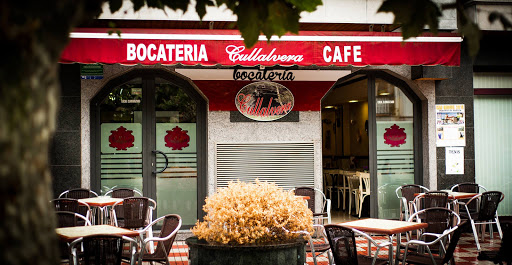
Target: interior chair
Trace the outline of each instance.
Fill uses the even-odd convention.
[[[414,239],[407,242],[404,253],[397,258],[398,260],[402,261],[402,264],[434,265],[447,264],[455,264],[453,257],[454,252],[465,226],[467,225],[467,221],[463,221],[458,225],[450,229],[445,231],[441,234],[435,234],[429,235],[435,239],[428,241]],[[443,255],[434,255],[432,252],[431,246],[441,244],[444,248],[443,242],[447,239],[450,234],[451,238],[447,249],[443,251]],[[418,245],[427,250],[427,253],[416,251]]]
[[[328,198],[332,200],[332,194],[335,188],[335,184],[336,184],[334,181],[335,177],[333,175],[335,174],[332,169],[324,169],[323,172],[323,178],[324,194],[329,194],[329,196]]]
[[[336,187],[338,191],[338,206],[340,203],[340,198],[342,199],[342,209],[345,210],[346,208],[346,197],[348,193],[349,195],[349,186],[347,176],[351,175],[355,172],[349,171],[340,171],[340,175],[339,173],[338,178],[339,185],[336,186]],[[342,193],[341,196],[340,196],[340,192]]]
[[[467,216],[469,217],[478,251],[481,250],[478,238],[478,234],[477,232],[476,225],[482,225],[482,240],[484,240],[485,229],[485,225],[489,223],[490,229],[490,235],[492,239],[492,224],[496,224],[499,234],[499,235],[502,240],[503,236],[498,216],[497,209],[499,204],[504,198],[504,193],[497,191],[489,191],[477,195],[472,198],[466,203],[461,203],[465,208]],[[469,206],[475,201],[477,201],[478,208],[477,211],[472,213]]]
[[[294,194],[300,196],[306,196],[310,197],[307,200],[308,207],[313,213],[313,217],[314,223],[319,224],[331,223],[331,200],[326,198],[325,194],[320,190],[315,188],[307,187],[298,187],[293,189]],[[320,207],[317,207],[316,200],[318,198],[321,200]]]
[[[54,206],[56,211],[65,211],[77,213],[83,216],[89,220],[91,220],[91,210],[89,206],[85,203],[78,201],[80,200],[69,198],[58,198],[51,201],[51,202]],[[84,225],[83,221],[79,220],[79,225]]]
[[[182,220],[180,216],[175,214],[168,214],[157,219],[140,231],[141,236],[148,231],[152,229],[157,223],[162,222],[160,233],[158,237],[152,235],[145,238],[140,246],[140,253],[136,254],[136,259],[138,260],[138,264],[142,264],[142,262],[156,262],[169,265],[168,257],[177,233],[181,227],[182,223]],[[146,245],[153,245],[157,242],[156,248],[153,252],[151,247],[148,252]],[[127,259],[132,256],[130,255],[123,254],[123,259]]]
[[[400,220],[408,220],[410,216],[414,211],[413,204],[412,206],[413,201],[417,194],[424,193],[429,191],[429,189],[423,186],[414,184],[406,184],[408,185],[403,185],[399,187],[395,191],[396,195],[400,200]]]
[[[358,175],[347,175],[346,177],[348,182],[349,190],[348,194],[349,196],[349,214],[352,214],[352,197],[354,197],[355,206],[356,214],[358,213],[359,201],[358,203],[359,194],[358,196],[359,190],[360,181]]]
[[[312,234],[307,231],[301,231],[293,232],[283,227],[281,228],[288,233],[297,233],[302,235],[306,237],[308,242],[305,248],[306,252],[308,252],[312,254],[313,261],[315,265],[317,265],[317,257],[321,255],[326,252],[327,252],[329,264],[332,265],[334,261],[333,262],[332,254],[330,248],[329,242],[325,233],[325,229],[323,225],[317,224],[313,224],[314,233]]]
[[[71,253],[73,264],[98,265],[121,265],[122,261],[123,246],[124,242],[130,242],[130,253],[132,254],[130,258],[130,264],[135,265],[136,261],[135,256],[137,248],[137,244],[134,239],[124,236],[102,235],[95,235],[77,239],[70,244]],[[78,255],[78,250],[81,249],[80,255]]]
[[[338,265],[382,265],[390,263],[387,259],[385,260],[378,257],[379,251],[385,247],[393,247],[391,242],[378,243],[365,233],[358,230],[349,228],[336,224],[328,224],[324,226],[330,246],[335,264]],[[357,252],[355,234],[365,237],[370,242],[377,247],[376,251],[373,257],[364,255],[358,255]]]
[[[357,174],[359,178],[360,184],[359,182],[358,200],[359,204],[358,211],[358,217],[361,218],[362,209],[363,203],[365,198],[370,195],[370,175],[369,173],[357,172]]]

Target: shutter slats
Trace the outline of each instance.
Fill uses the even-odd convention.
[[[240,144],[224,144],[220,143],[216,145],[216,187],[226,187],[230,181],[236,181],[253,182],[257,179],[264,181],[273,182],[284,189],[289,189],[300,186],[314,186],[314,142],[307,142],[305,143],[262,143]]]

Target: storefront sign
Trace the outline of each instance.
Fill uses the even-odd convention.
[[[292,110],[294,103],[294,99],[292,93],[287,88],[280,84],[272,82],[263,81],[252,83],[242,88],[238,93],[235,99],[235,104],[240,113],[248,118],[259,121],[271,121],[279,119],[287,115]]]
[[[464,147],[446,147],[446,174],[464,174]]]
[[[293,72],[286,70],[272,70],[268,71],[267,69],[257,70],[246,70],[234,69],[233,72],[233,80],[245,80],[254,81],[252,80],[261,81],[293,81],[295,78]]]
[[[80,71],[81,79],[103,79],[103,65],[99,64],[81,64],[80,67]]]
[[[437,146],[466,146],[465,135],[466,135],[465,128],[465,112],[463,103],[458,105],[436,105],[436,140]]]
[[[212,65],[236,65],[253,66],[257,65],[270,66],[276,65],[323,66],[334,65],[338,66],[395,65],[443,65],[458,66],[460,62],[460,37],[453,34],[428,35],[409,39],[404,41],[399,33],[363,32],[351,32],[349,36],[344,32],[306,32],[299,35],[286,35],[268,42],[263,38],[252,48],[246,48],[238,32],[230,30],[207,31],[199,30],[158,30],[124,29],[121,37],[107,34],[108,29],[80,29],[71,34],[71,41],[61,56],[61,62],[100,63],[142,64],[149,65],[155,64]]]

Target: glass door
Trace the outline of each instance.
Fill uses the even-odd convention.
[[[204,200],[203,182],[198,181],[198,172],[201,172],[198,160],[198,150],[204,143],[204,117],[198,113],[205,110],[205,103],[187,87],[184,81],[160,78],[156,75],[145,75],[123,82],[110,88],[106,87],[91,103],[96,110],[90,121],[97,120],[97,125],[92,133],[93,146],[91,153],[95,152],[93,170],[92,187],[104,194],[110,189],[116,187],[123,187],[136,189],[157,202],[155,217],[171,213],[178,214],[182,217],[184,227],[192,226],[201,215],[199,202]]]

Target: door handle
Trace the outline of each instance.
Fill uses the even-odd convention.
[[[162,154],[165,159],[165,163],[164,167],[160,170],[153,170],[152,173],[155,174],[161,173],[165,171],[167,169],[168,163],[168,158],[164,152],[158,150],[154,150],[151,152],[155,154],[156,157],[156,154]],[[156,169],[156,165],[155,163],[155,167]]]

